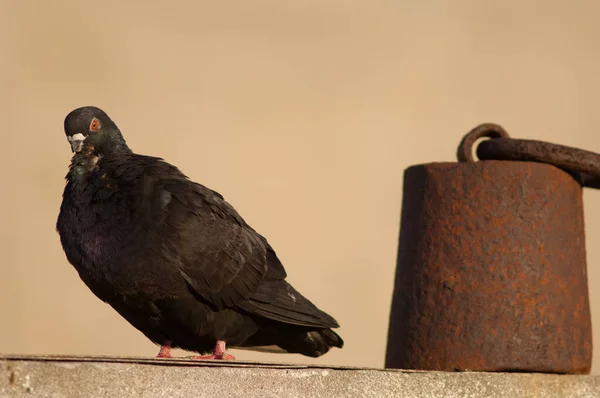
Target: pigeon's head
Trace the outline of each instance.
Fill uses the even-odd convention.
[[[98,108],[90,106],[75,109],[66,116],[64,123],[64,130],[73,152],[81,152],[85,144],[89,143],[94,146],[96,150],[122,147],[127,148],[125,141],[122,136],[120,131],[116,125],[105,112]]]

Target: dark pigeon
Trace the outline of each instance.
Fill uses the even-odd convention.
[[[158,357],[171,357],[170,349],[175,347],[210,355],[193,357],[207,359],[235,359],[225,351],[225,346],[263,351],[296,353],[318,358],[331,348],[344,346],[341,337],[330,329],[339,326],[334,318],[320,310],[287,282],[285,269],[266,239],[250,227],[222,195],[190,180],[174,166],[158,158],[132,153],[116,124],[98,107],[84,107],[73,110],[65,119],[64,128],[74,153],[69,170],[56,228],[67,258],[93,293],[109,305],[153,342],[161,346]]]

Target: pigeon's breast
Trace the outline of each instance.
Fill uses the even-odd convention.
[[[89,208],[74,206],[63,210],[59,219],[59,231],[64,249],[71,263],[78,262],[90,262],[97,263],[101,262],[104,258],[109,257],[114,250],[109,243],[111,237],[102,232],[104,230],[97,219],[97,215]],[[78,258],[82,259],[79,261],[76,260]],[[72,257],[75,261],[71,261]]]
[[[86,260],[96,263],[100,263],[116,257],[123,246],[128,243],[132,228],[131,201],[123,192],[119,192],[116,185],[102,175],[98,175],[96,180],[88,181],[73,181],[67,184],[57,226],[65,251],[70,251]]]
[[[172,197],[170,192],[156,189],[152,178],[148,176],[143,167],[131,162],[120,162],[106,156],[94,161],[87,159],[73,165],[67,179],[58,226],[63,246],[71,263],[77,266],[71,258],[90,267],[105,270],[112,268],[119,268],[158,249],[157,241],[166,213],[163,209],[171,203]]]

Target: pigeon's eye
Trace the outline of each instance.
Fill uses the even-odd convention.
[[[95,132],[99,129],[100,125],[100,123],[98,119],[94,118],[91,123],[89,129],[91,130],[89,131]]]

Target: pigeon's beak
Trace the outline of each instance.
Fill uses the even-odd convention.
[[[83,146],[83,141],[84,141],[86,137],[82,134],[81,133],[77,133],[72,136],[67,136],[67,138],[71,145],[72,151],[73,152],[80,152]]]

